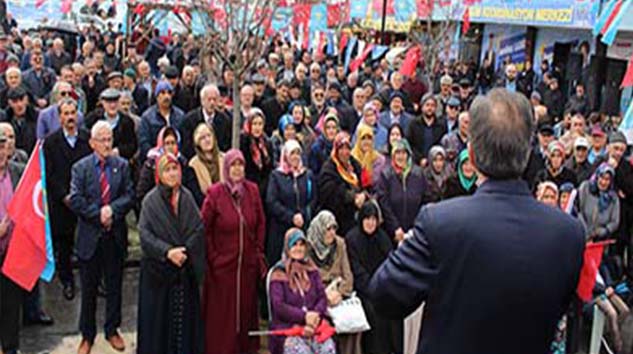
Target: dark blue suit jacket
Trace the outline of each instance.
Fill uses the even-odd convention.
[[[109,170],[108,176],[111,194],[110,203],[113,213],[113,220],[112,233],[107,235],[100,221],[101,197],[101,192],[98,173],[96,167],[96,155],[93,153],[81,159],[73,165],[70,189],[70,200],[71,208],[78,217],[77,247],[78,257],[82,260],[89,260],[94,254],[100,237],[113,237],[124,252],[127,247],[127,226],[125,222],[125,216],[133,206],[134,196],[134,190],[128,163],[120,157],[108,157],[106,163]]]
[[[422,302],[426,302],[422,331],[418,348],[419,354],[523,354],[544,354],[548,352],[556,324],[568,307],[576,288],[583,259],[584,233],[580,223],[563,213],[536,201],[531,195],[526,183],[518,180],[504,181],[490,180],[482,184],[474,196],[455,199],[422,208],[415,222],[414,235],[394,251],[374,275],[370,283],[370,293],[378,312],[390,317],[402,318],[414,311]]]

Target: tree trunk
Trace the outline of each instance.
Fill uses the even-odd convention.
[[[233,98],[233,113],[232,136],[232,148],[239,149],[239,144],[241,116],[241,104],[239,96],[240,87],[239,86],[239,79],[235,78],[232,85],[233,91],[232,100]]]

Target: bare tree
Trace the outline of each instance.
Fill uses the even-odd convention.
[[[266,31],[279,4],[279,0],[211,0],[211,4],[206,0],[191,0],[204,25],[206,33],[203,39],[202,54],[204,63],[213,63],[204,67],[205,72],[214,71],[215,77],[221,77],[218,68],[226,66],[233,72],[235,77],[232,86],[233,113],[232,136],[232,148],[239,148],[239,138],[241,114],[241,106],[239,96],[241,79],[248,75],[265,50],[267,42]]]

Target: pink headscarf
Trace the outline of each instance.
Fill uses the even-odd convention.
[[[232,164],[236,161],[240,161],[245,165],[245,159],[241,151],[237,149],[230,149],[225,155],[224,160],[223,171],[224,183],[228,188],[232,196],[237,199],[240,199],[244,193],[244,178],[238,181],[235,181],[230,178],[230,169]]]
[[[289,160],[290,155],[293,151],[298,150],[302,153],[302,148],[298,141],[291,139],[284,144],[281,152],[278,170],[287,175],[292,173],[295,177],[300,175],[305,171],[302,160],[300,158],[299,165],[295,168],[292,167]]]

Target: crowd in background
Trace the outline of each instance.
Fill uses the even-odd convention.
[[[6,210],[19,176],[39,139],[45,156],[50,218],[59,281],[66,299],[72,300],[81,285],[80,354],[90,353],[96,334],[96,297],[101,293],[107,301],[105,336],[116,350],[126,348],[120,333],[122,271],[127,249],[127,213],[137,214],[143,253],[139,290],[138,353],[256,353],[260,340],[247,334],[258,327],[261,317],[274,329],[303,325],[311,334],[328,315],[326,311],[354,293],[361,299],[372,330],[319,343],[307,337],[274,338],[268,342],[271,353],[403,353],[403,324],[378,315],[367,296],[368,281],[387,255],[405,239],[422,205],[474,194],[478,188],[477,174],[468,153],[469,108],[476,96],[498,87],[524,94],[532,102],[536,125],[530,159],[524,178],[539,199],[564,208],[582,221],[589,241],[613,239],[618,242],[605,253],[602,286],[595,294],[608,293],[632,271],[631,230],[633,219],[633,170],[625,136],[617,129],[622,117],[591,111],[583,81],[574,82],[571,96],[561,91],[559,71],[541,62],[542,75],[536,75],[528,61],[521,72],[509,61],[495,67],[487,57],[479,70],[467,62],[441,63],[430,75],[403,76],[398,70],[403,58],[367,60],[358,71],[349,73],[338,57],[294,49],[279,36],[272,38],[251,72],[237,78],[228,66],[200,56],[200,41],[191,35],[160,36],[156,30],[148,41],[140,36],[143,28],[136,29],[123,57],[123,35],[112,30],[84,29],[75,45],[49,31],[19,31],[13,26],[0,36],[0,217],[0,259],[4,258],[12,233]],[[28,293],[0,274],[0,340],[5,354],[19,350],[19,324],[54,324],[39,303],[39,287]],[[234,80],[238,80],[241,115],[239,147],[231,149]],[[73,263],[79,264],[79,285],[74,277]],[[568,342],[573,347],[579,339],[570,332]],[[212,65],[221,75],[202,71]],[[617,320],[610,325],[617,334]]]

